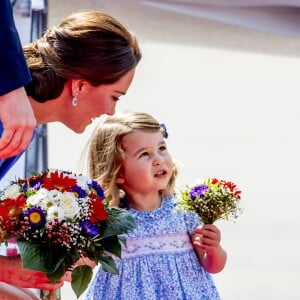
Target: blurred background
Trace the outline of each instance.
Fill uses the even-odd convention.
[[[300,298],[298,287],[300,272],[299,210],[300,128],[299,76],[300,70],[300,1],[286,0],[231,0],[149,1],[127,0],[64,0],[48,0],[46,10],[48,27],[55,25],[72,12],[85,9],[98,9],[111,14],[125,24],[137,35],[143,54],[142,60],[137,68],[135,79],[126,96],[119,102],[117,110],[136,110],[150,113],[167,126],[169,134],[169,147],[174,157],[182,166],[178,179],[178,186],[211,177],[234,181],[242,191],[242,201],[244,212],[235,223],[220,222],[216,224],[222,232],[222,243],[228,254],[228,262],[224,270],[214,276],[223,300],[282,299],[296,300]],[[58,123],[47,125],[45,137],[47,153],[46,164],[50,167],[85,173],[82,152],[97,120],[84,133],[77,135]],[[15,18],[23,43],[29,42],[32,16],[37,13],[43,0],[18,0],[15,5]],[[62,299],[76,299],[68,283],[62,289]],[[24,172],[24,161],[21,160],[5,179]]]

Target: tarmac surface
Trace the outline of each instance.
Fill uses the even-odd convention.
[[[178,185],[192,182],[198,178],[217,177],[235,182],[243,190],[242,199],[244,212],[235,223],[220,222],[216,224],[222,232],[222,243],[228,254],[228,262],[224,270],[214,276],[223,300],[283,300],[300,300],[299,280],[300,276],[299,202],[300,136],[299,100],[300,42],[296,18],[299,10],[264,9],[264,14],[248,15],[245,10],[227,12],[222,15],[211,7],[202,7],[193,1],[171,1],[97,0],[49,0],[48,25],[53,26],[70,13],[83,9],[97,9],[105,11],[118,18],[136,33],[141,46],[143,57],[130,90],[118,105],[118,110],[137,110],[149,112],[167,126],[169,134],[169,147],[174,157],[183,164],[178,180]],[[90,126],[84,134],[76,135],[58,123],[48,126],[49,134],[49,167],[82,171],[81,154],[95,124]],[[76,299],[68,283],[62,289],[62,299]],[[193,2],[193,6],[178,7],[181,2]],[[236,20],[246,21],[238,27]],[[23,17],[22,24],[27,23]]]

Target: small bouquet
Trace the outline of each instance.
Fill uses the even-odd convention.
[[[105,202],[103,190],[98,183],[84,176],[78,176],[69,172],[54,170],[48,170],[25,180],[20,179],[10,184],[2,193],[0,197],[0,242],[6,242],[11,238],[16,238],[24,268],[40,271],[45,273],[51,282],[55,282],[68,271],[72,272],[71,286],[78,298],[87,287],[92,277],[92,268],[87,265],[73,266],[82,256],[102,265],[103,271],[118,275],[118,270],[112,255],[121,258],[121,243],[125,242],[124,234],[134,229],[135,225],[134,219],[127,211],[120,208],[112,208]]]
[[[241,192],[234,183],[214,178],[205,180],[201,183],[191,186],[187,186],[180,190],[180,198],[178,201],[179,208],[195,212],[199,215],[204,224],[211,224],[220,219],[228,220],[231,218],[236,219],[241,211],[239,204],[241,197]]]

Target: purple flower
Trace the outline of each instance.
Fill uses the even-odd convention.
[[[42,182],[40,178],[35,178],[37,179],[33,179],[28,182],[28,180],[24,185],[23,183],[22,188],[26,193],[26,191],[35,190],[39,190],[41,188],[42,184]]]
[[[84,198],[86,195],[86,191],[79,186],[73,186],[71,189],[71,191],[76,193],[78,196],[78,198]]]
[[[96,181],[92,180],[91,183],[90,185],[89,183],[89,187],[95,190],[95,191],[97,195],[98,196],[103,199],[104,199],[104,192],[102,188]]]
[[[210,190],[209,189],[207,185],[198,185],[194,187],[193,187],[190,192],[189,195],[192,199],[196,199],[197,197],[201,197],[205,195],[206,191]]]
[[[28,219],[28,221],[31,227],[35,228],[39,228],[43,226],[45,223],[46,222],[45,215],[42,209],[38,207],[34,207],[27,209],[24,213],[24,214]]]
[[[80,224],[81,227],[84,235],[88,237],[93,237],[97,236],[100,232],[98,226],[89,222],[88,220],[83,220],[85,221],[81,221]]]

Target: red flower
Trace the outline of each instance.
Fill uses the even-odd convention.
[[[48,189],[49,190],[57,189],[58,190],[63,191],[67,190],[73,186],[77,184],[76,179],[70,178],[62,172],[58,172],[57,171],[50,173],[50,177],[44,177],[43,182],[44,188]]]
[[[0,204],[0,217],[4,218],[3,219],[3,220],[7,220],[9,218],[19,217],[19,216],[23,211],[24,206],[25,208],[26,203],[26,199],[24,195],[22,194],[15,199],[4,199]]]
[[[233,182],[228,182],[224,181],[221,183],[223,183],[225,187],[229,188],[232,193],[239,199],[241,198],[241,191],[237,189],[236,183],[235,185]]]
[[[100,197],[97,198],[92,200],[91,202],[89,211],[91,215],[90,216],[89,221],[94,224],[95,223],[99,221],[102,221],[107,220],[108,216],[108,213],[107,213]]]
[[[214,184],[218,183],[220,181],[216,178],[212,178],[214,179],[211,179],[211,183]]]

